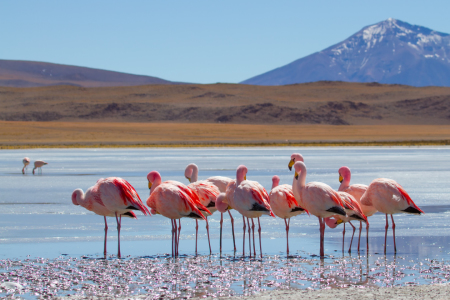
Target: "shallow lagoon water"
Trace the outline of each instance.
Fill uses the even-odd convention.
[[[88,279],[68,290],[50,287],[51,281],[46,282],[49,291],[57,290],[56,294],[92,292],[99,286],[83,265],[93,265],[92,270],[115,270],[120,273],[143,264],[155,270],[147,275],[147,282],[136,274],[132,289],[127,288],[125,294],[149,293],[153,295],[180,296],[249,294],[263,289],[282,288],[319,288],[332,285],[359,284],[363,286],[393,284],[424,284],[448,280],[446,264],[450,254],[450,231],[447,219],[450,213],[450,147],[420,147],[302,148],[265,148],[83,149],[3,150],[0,154],[0,236],[1,282],[23,277],[13,277],[8,263],[40,266],[44,268],[50,264],[58,264],[62,273],[80,268]],[[71,192],[77,188],[87,189],[102,177],[118,176],[128,180],[136,189],[144,202],[148,196],[146,174],[152,170],[158,170],[164,179],[172,179],[187,183],[184,177],[184,167],[193,161],[200,167],[199,179],[217,175],[234,177],[237,165],[244,164],[250,169],[246,178],[258,181],[269,191],[272,175],[279,175],[282,183],[292,183],[293,172],[289,172],[287,165],[293,152],[301,152],[308,168],[307,181],[322,181],[337,189],[339,185],[337,169],[345,164],[352,169],[352,182],[368,184],[374,179],[380,177],[392,178],[401,184],[426,214],[421,216],[396,214],[397,256],[393,254],[392,233],[389,229],[387,256],[381,255],[383,251],[385,218],[381,213],[370,218],[370,250],[368,256],[363,245],[359,257],[356,252],[356,238],[353,243],[353,255],[342,254],[342,227],[325,230],[325,251],[328,256],[323,262],[317,258],[319,248],[318,219],[305,214],[291,219],[290,242],[291,258],[286,258],[286,249],[284,220],[261,217],[264,260],[241,259],[242,243],[242,218],[234,211],[237,251],[234,257],[229,217],[224,214],[224,230],[223,257],[218,256],[219,246],[219,217],[217,213],[209,218],[213,256],[208,255],[204,222],[199,225],[199,257],[194,257],[194,221],[182,220],[180,254],[186,255],[174,261],[164,255],[171,252],[170,221],[158,215],[149,217],[138,215],[139,220],[123,219],[121,234],[123,260],[114,259],[117,248],[115,220],[109,217],[108,246],[109,260],[100,260],[103,248],[104,219],[70,203]],[[190,270],[195,263],[198,272],[206,272],[200,285],[191,281],[200,275],[187,274],[174,281],[165,265],[176,266]],[[21,161],[26,155],[32,160],[42,159],[50,163],[42,168],[42,175],[32,175],[30,166],[27,175],[21,175]],[[120,286],[128,284],[120,276],[107,275]],[[159,276],[170,282],[156,282],[152,276]],[[347,225],[346,244],[347,249],[351,229]],[[25,295],[45,294],[27,289]],[[15,265],[16,272],[25,272],[26,268]],[[220,275],[206,270],[215,269]],[[44,263],[35,265],[42,258]],[[290,273],[296,275],[289,280]]]

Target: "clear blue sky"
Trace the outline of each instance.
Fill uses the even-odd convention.
[[[275,0],[271,1],[257,0],[252,1],[186,0],[135,1],[65,0],[46,1],[2,0],[0,4],[0,59],[29,60],[66,64],[154,76],[173,81],[201,83],[229,82],[236,83],[281,66],[328,47],[345,39],[365,26],[379,22],[390,17],[450,34],[450,0],[371,0],[318,0],[296,1]]]

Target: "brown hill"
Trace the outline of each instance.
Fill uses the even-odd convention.
[[[385,85],[369,83],[317,82],[305,84],[282,86],[256,86],[233,84],[193,85],[151,85],[128,87],[115,87],[89,88],[66,86],[23,88],[0,87],[0,120],[9,121],[141,122],[214,123],[257,124],[291,124],[372,125],[400,124],[433,125],[450,124],[450,88],[442,87],[424,87],[420,88],[398,85]]]
[[[82,67],[40,62],[26,61],[0,60],[0,86],[17,87],[32,87],[58,85],[68,85],[84,87],[130,86],[150,84],[176,84],[176,83],[161,79],[156,77],[137,75],[97,69]]]

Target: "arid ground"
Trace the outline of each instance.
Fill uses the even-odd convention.
[[[130,145],[193,144],[265,144],[379,142],[419,142],[446,143],[450,138],[450,88],[436,87],[415,88],[409,86],[335,82],[318,82],[285,86],[255,86],[235,84],[191,85],[147,85],[143,86],[90,88],[67,86],[58,86],[31,88],[18,88],[0,87],[0,143],[1,147],[48,145]]]

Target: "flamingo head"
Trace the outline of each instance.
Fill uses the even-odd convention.
[[[272,189],[278,186],[280,181],[280,180],[279,176],[275,175],[272,178]]]
[[[243,181],[246,180],[246,175],[248,171],[247,167],[244,165],[239,165],[237,169],[236,176],[237,182],[238,184]]]
[[[81,198],[82,197],[84,193],[82,189],[76,189],[72,194],[72,201],[74,205],[81,205],[78,202],[78,198]]]
[[[229,206],[227,202],[226,194],[225,193],[221,193],[217,196],[215,204],[216,209],[222,213],[226,212],[229,208]]]
[[[326,224],[329,228],[336,228],[339,224],[343,223],[343,220],[334,217],[330,217],[328,218],[324,218],[324,220]]]
[[[299,161],[304,162],[303,156],[302,155],[298,153],[295,153],[291,155],[291,159],[288,165],[289,170],[291,171],[292,170],[292,166],[296,163],[295,162]]]
[[[351,172],[349,168],[345,166],[344,166],[339,169],[339,181],[341,184],[344,180],[350,182],[351,176]]]
[[[152,186],[152,185],[156,183],[158,183],[158,185],[161,181],[161,175],[156,171],[151,171],[147,176],[148,182],[148,186],[150,190]]]
[[[28,157],[24,157],[26,158],[23,158],[23,164],[26,165],[30,164],[30,159]]]
[[[297,161],[294,165],[295,175],[295,179],[299,180],[298,179],[298,177],[300,173],[306,171],[306,165],[301,161]]]
[[[199,170],[198,169],[198,168],[196,164],[192,163],[188,165],[185,170],[185,178],[189,180],[190,184],[192,181],[191,182],[193,175],[195,169]]]

